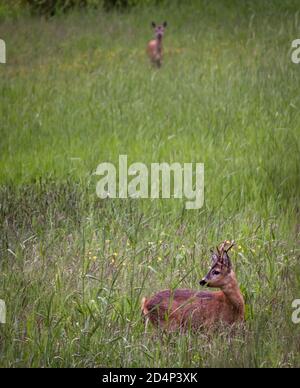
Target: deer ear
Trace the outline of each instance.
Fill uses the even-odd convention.
[[[153,28],[156,28],[156,23],[154,22],[152,22],[151,25]]]
[[[212,253],[211,261],[212,259],[212,265],[216,264],[218,262],[219,258],[217,254],[213,252]]]
[[[163,26],[165,29],[168,25],[169,24],[165,21],[163,24]]]

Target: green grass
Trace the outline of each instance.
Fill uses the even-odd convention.
[[[299,147],[300,124],[299,67],[290,60],[291,41],[299,37],[300,22],[297,2],[192,1],[175,7],[137,9],[121,14],[96,12],[72,13],[46,21],[25,16],[0,22],[0,38],[6,39],[8,64],[0,66],[0,298],[7,302],[7,324],[0,327],[0,366],[27,367],[97,367],[101,366],[144,367],[232,367],[285,367],[300,366],[299,327],[291,323],[292,301],[300,298],[299,241],[300,156]],[[247,321],[244,329],[232,335],[225,329],[216,334],[174,334],[161,338],[151,329],[145,335],[139,309],[141,297],[165,288],[183,287],[198,288],[198,281],[209,268],[209,249],[226,238],[235,239],[238,245],[231,257],[247,304]],[[93,174],[98,164],[105,161],[117,162],[120,154],[128,154],[129,162],[205,162],[205,206],[198,211],[184,211],[184,201],[99,200],[96,196],[97,178]],[[152,70],[145,55],[145,44],[152,34],[149,25],[152,19],[169,22],[165,43],[165,61],[161,71]]]

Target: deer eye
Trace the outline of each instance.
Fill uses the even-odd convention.
[[[219,271],[215,270],[213,271],[213,275],[219,275],[221,273]]]

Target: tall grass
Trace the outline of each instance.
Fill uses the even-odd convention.
[[[300,155],[299,150],[299,68],[290,61],[291,42],[298,37],[300,24],[297,2],[190,1],[159,8],[138,8],[122,14],[97,12],[73,13],[46,21],[25,16],[14,21],[4,21],[0,26],[0,37],[6,40],[8,64],[0,66],[0,199],[0,253],[0,296],[7,304],[7,324],[0,327],[0,366],[62,367],[69,366],[175,367],[238,366],[252,367],[299,366],[299,327],[291,323],[292,301],[300,297],[299,234]],[[247,305],[245,328],[233,336],[226,328],[217,334],[173,334],[162,338],[150,329],[145,335],[139,309],[141,297],[163,288],[188,287],[195,288],[209,266],[209,248],[226,238],[233,238],[238,242],[232,258]],[[109,161],[117,163],[120,154],[128,154],[129,162],[205,162],[205,207],[198,211],[184,211],[184,201],[99,200],[96,196],[96,178],[93,173],[100,162]],[[145,55],[145,44],[151,36],[150,21],[169,21],[165,42],[165,61],[161,71],[152,70]]]

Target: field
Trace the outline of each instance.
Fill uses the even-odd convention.
[[[0,64],[0,295],[7,305],[7,323],[0,326],[0,367],[300,367],[300,327],[292,322],[292,301],[300,298],[300,206],[300,66],[291,62],[291,42],[299,37],[300,19],[297,1],[204,1],[197,0],[168,6],[135,8],[127,12],[76,11],[46,20],[26,15],[17,18],[0,20],[0,36],[7,44],[7,64]],[[246,326],[232,335],[226,328],[216,333],[192,333],[158,336],[150,327],[145,331],[140,312],[140,298],[164,288],[200,288],[199,281],[207,272],[210,262],[210,249],[225,239],[234,239],[237,243],[231,258],[246,302]],[[100,200],[96,195],[97,176],[93,175],[100,162],[118,163],[119,155],[128,155],[129,162],[141,162],[148,165],[153,162],[201,162],[205,164],[205,206],[200,210],[186,211],[184,200]],[[152,35],[151,20],[167,21],[164,64],[160,70],[152,69],[145,54],[145,45]]]

